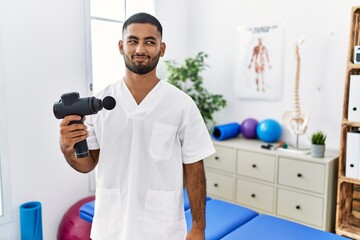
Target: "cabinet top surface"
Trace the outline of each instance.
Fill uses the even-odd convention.
[[[297,150],[292,148],[286,149],[281,149],[279,148],[272,150],[262,148],[261,145],[266,145],[268,144],[257,139],[251,140],[253,139],[246,139],[242,137],[239,137],[231,139],[221,141],[213,140],[214,146],[220,146],[232,148],[246,151],[250,151],[282,157],[286,157],[299,159],[308,160],[319,162],[328,162],[339,157],[339,151],[327,149],[325,152],[325,158],[315,158],[311,157],[310,152],[310,146],[308,150],[309,153],[305,154],[306,153],[295,151]],[[277,146],[280,144],[278,143],[271,143],[272,145]]]

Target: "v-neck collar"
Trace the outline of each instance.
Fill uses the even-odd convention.
[[[122,97],[122,101],[126,110],[128,114],[132,115],[145,114],[155,106],[157,102],[157,99],[160,99],[159,92],[163,83],[162,84],[162,80],[159,80],[159,81],[150,91],[138,105],[131,92],[126,84],[124,79],[122,79],[121,82],[121,86],[123,95]]]

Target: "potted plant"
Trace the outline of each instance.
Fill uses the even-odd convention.
[[[326,134],[325,134],[321,131],[315,131],[311,136],[311,156],[320,158],[324,157],[325,149]]]
[[[195,57],[185,59],[185,63],[179,65],[174,61],[165,61],[167,69],[167,81],[180,89],[186,93],[194,100],[198,107],[205,122],[210,130],[216,124],[213,118],[213,114],[226,106],[226,101],[222,95],[209,93],[203,85],[203,79],[200,74],[207,66],[203,61],[209,56],[203,52],[199,52]]]

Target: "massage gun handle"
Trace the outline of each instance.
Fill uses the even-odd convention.
[[[89,152],[87,143],[86,139],[79,142],[74,145],[75,153],[75,154],[77,158],[81,158],[89,156]],[[78,120],[72,121],[69,123],[69,125],[77,123],[83,124],[84,120],[84,118],[80,119],[82,120]]]

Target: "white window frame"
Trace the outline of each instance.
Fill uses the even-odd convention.
[[[99,17],[91,16],[91,0],[84,0],[85,2],[84,7],[85,5],[85,45],[86,77],[88,93],[90,96],[93,92],[93,73],[92,50],[91,27],[91,21],[94,20],[117,23],[123,24],[127,18],[131,16],[134,12],[138,12],[142,11],[147,12],[154,15],[155,9],[155,0],[124,0],[124,7],[123,11],[125,18],[121,20]],[[150,9],[146,9],[148,5]],[[118,39],[120,40],[121,35]]]
[[[90,4],[91,0],[85,0],[85,5],[84,3],[85,9],[85,48],[86,70],[86,76],[88,95],[92,95],[93,93],[93,77],[92,56],[91,25],[91,21],[93,20],[97,20],[107,22],[123,23],[124,21],[115,20],[111,19],[104,18],[91,16]],[[126,2],[125,0],[124,10],[126,13]]]
[[[123,24],[127,18],[134,14],[135,8],[137,12],[143,11],[154,15],[155,9],[155,0],[124,0],[124,13],[125,19],[121,20],[118,20],[106,18],[91,16],[91,0],[84,0],[85,20],[85,53],[86,73],[87,95],[89,96],[93,94],[93,67],[92,56],[91,21],[94,20],[117,23]],[[95,192],[95,171],[92,171],[89,175],[89,191],[93,193]],[[152,5],[151,9],[144,9],[143,5],[150,6],[143,3],[146,3]],[[131,5],[129,9],[126,7]],[[121,36],[119,36],[120,41]]]
[[[9,162],[7,134],[6,119],[6,114],[0,114],[0,209],[1,207],[0,216],[0,225],[11,221],[11,206],[10,202],[11,198],[10,173]],[[2,113],[6,113],[5,86],[2,68],[3,70],[2,47],[2,34],[0,30],[0,112]],[[0,20],[0,28],[1,30],[1,18]]]

